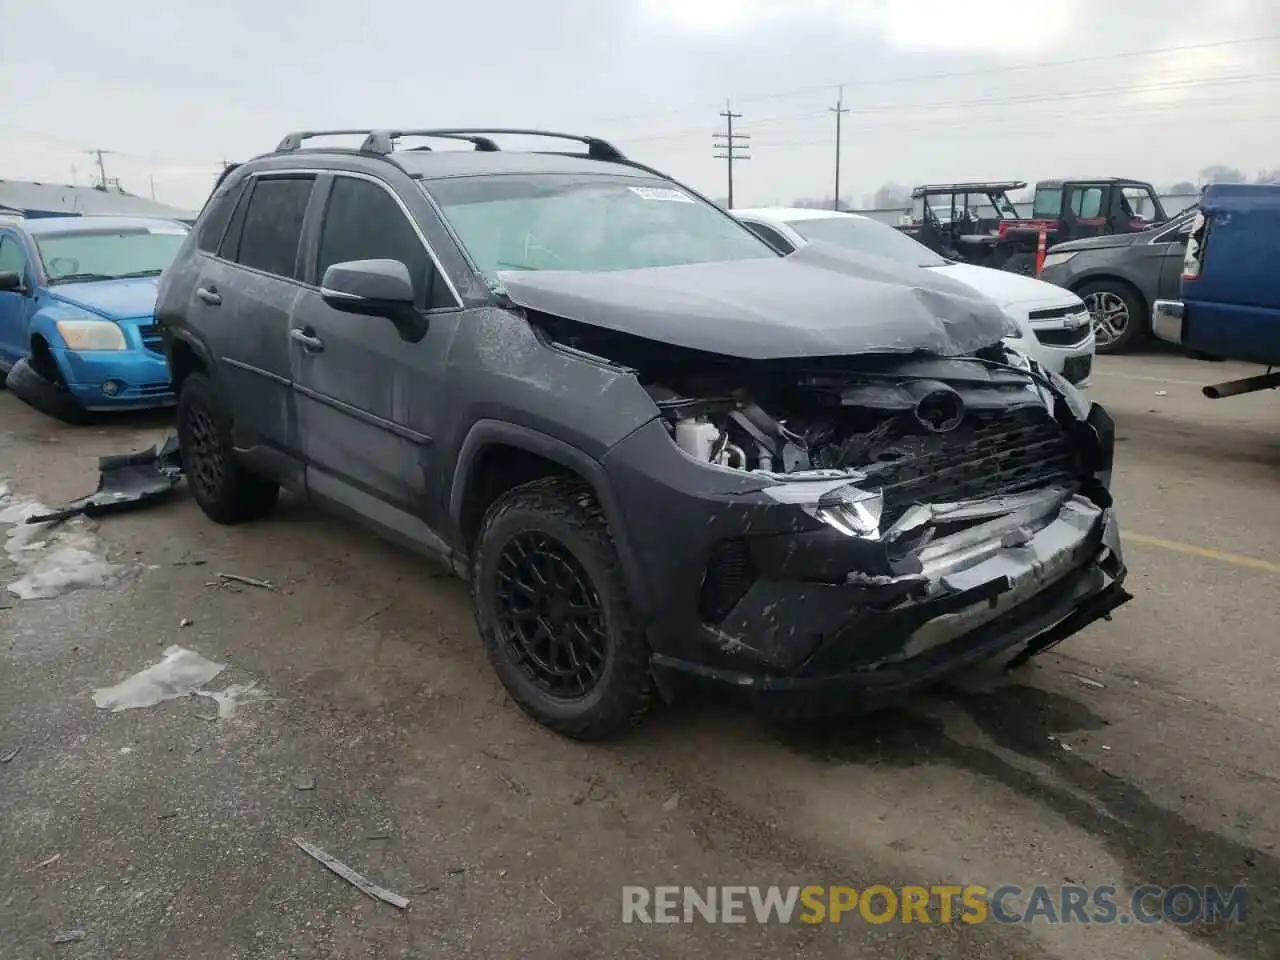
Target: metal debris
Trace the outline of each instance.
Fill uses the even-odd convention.
[[[295,789],[302,792],[313,791],[316,786],[316,781],[314,776],[303,776],[295,777],[292,782]]]
[[[40,869],[57,863],[61,858],[61,853],[58,853],[39,863],[30,869]]]
[[[216,574],[222,581],[236,583],[268,590],[273,592],[276,588],[269,580],[253,578],[232,573],[220,572]]]
[[[184,628],[188,627],[192,625],[194,621],[188,618],[184,618],[180,620],[179,627]]]
[[[23,748],[22,745],[14,748],[7,753],[0,757],[0,764],[7,764],[16,758],[21,752]]]
[[[58,933],[54,938],[53,943],[59,945],[78,943],[84,940],[87,935],[83,930],[74,929]]]
[[[1168,391],[1162,390],[1157,390],[1154,395],[1158,397],[1163,397],[1168,396]]]
[[[410,901],[406,898],[371,882],[344,864],[329,855],[317,847],[300,838],[294,837],[295,844],[307,854],[369,896],[387,903],[399,909],[405,909]]]
[[[144,452],[109,456],[99,458],[99,484],[95,492],[71,503],[59,510],[26,518],[28,524],[61,522],[79,515],[95,517],[136,508],[155,502],[169,494],[183,476],[180,453],[176,436],[171,436],[162,444]]]
[[[1083,685],[1099,689],[1105,689],[1105,684],[1099,681],[1077,674],[1071,674],[1075,679]]]

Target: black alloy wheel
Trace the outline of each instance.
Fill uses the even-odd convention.
[[[581,563],[564,545],[546,534],[530,531],[515,535],[502,549],[497,559],[496,618],[505,644],[526,677],[548,696],[558,699],[575,699],[587,695],[601,680],[607,655],[607,628],[599,594]]]

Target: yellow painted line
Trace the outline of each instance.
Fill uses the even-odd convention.
[[[1271,573],[1280,574],[1280,565],[1256,558],[1249,557],[1164,539],[1139,533],[1124,531],[1121,535],[1122,544],[1126,541],[1157,547],[1174,552],[1214,560],[1232,565]]]

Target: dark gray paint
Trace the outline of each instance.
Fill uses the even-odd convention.
[[[822,243],[812,243],[790,256],[600,273],[558,271],[508,272],[501,275],[509,298],[517,304],[546,313],[666,343],[746,359],[774,359],[854,354],[926,352],[954,357],[998,342],[1004,334],[1005,318],[1000,308],[967,286],[925,270],[901,266]]]

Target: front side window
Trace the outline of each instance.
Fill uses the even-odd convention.
[[[292,278],[296,277],[296,262],[303,224],[314,178],[260,178],[249,195],[236,255],[238,263],[281,277]]]
[[[606,175],[523,174],[451,178],[424,184],[481,272],[492,277],[502,270],[563,270],[597,272],[776,257],[774,250],[727,214],[666,181]]]
[[[336,263],[359,260],[388,259],[404,263],[414,284],[415,298],[419,308],[453,306],[454,301],[434,269],[434,265],[418,235],[393,197],[379,185],[358,178],[338,176],[335,180],[328,200],[319,245],[316,279],[322,280],[326,269]]]
[[[104,280],[158,276],[172,262],[189,232],[182,224],[157,221],[155,226],[122,228],[43,234],[35,237],[36,246],[50,283]]]
[[[15,272],[21,275],[25,273],[26,256],[17,238],[11,234],[0,234],[0,272]]]
[[[851,216],[790,220],[787,225],[808,240],[832,243],[857,252],[868,254],[909,266],[924,267],[944,266],[947,261],[920,243],[893,227],[872,220]]]

